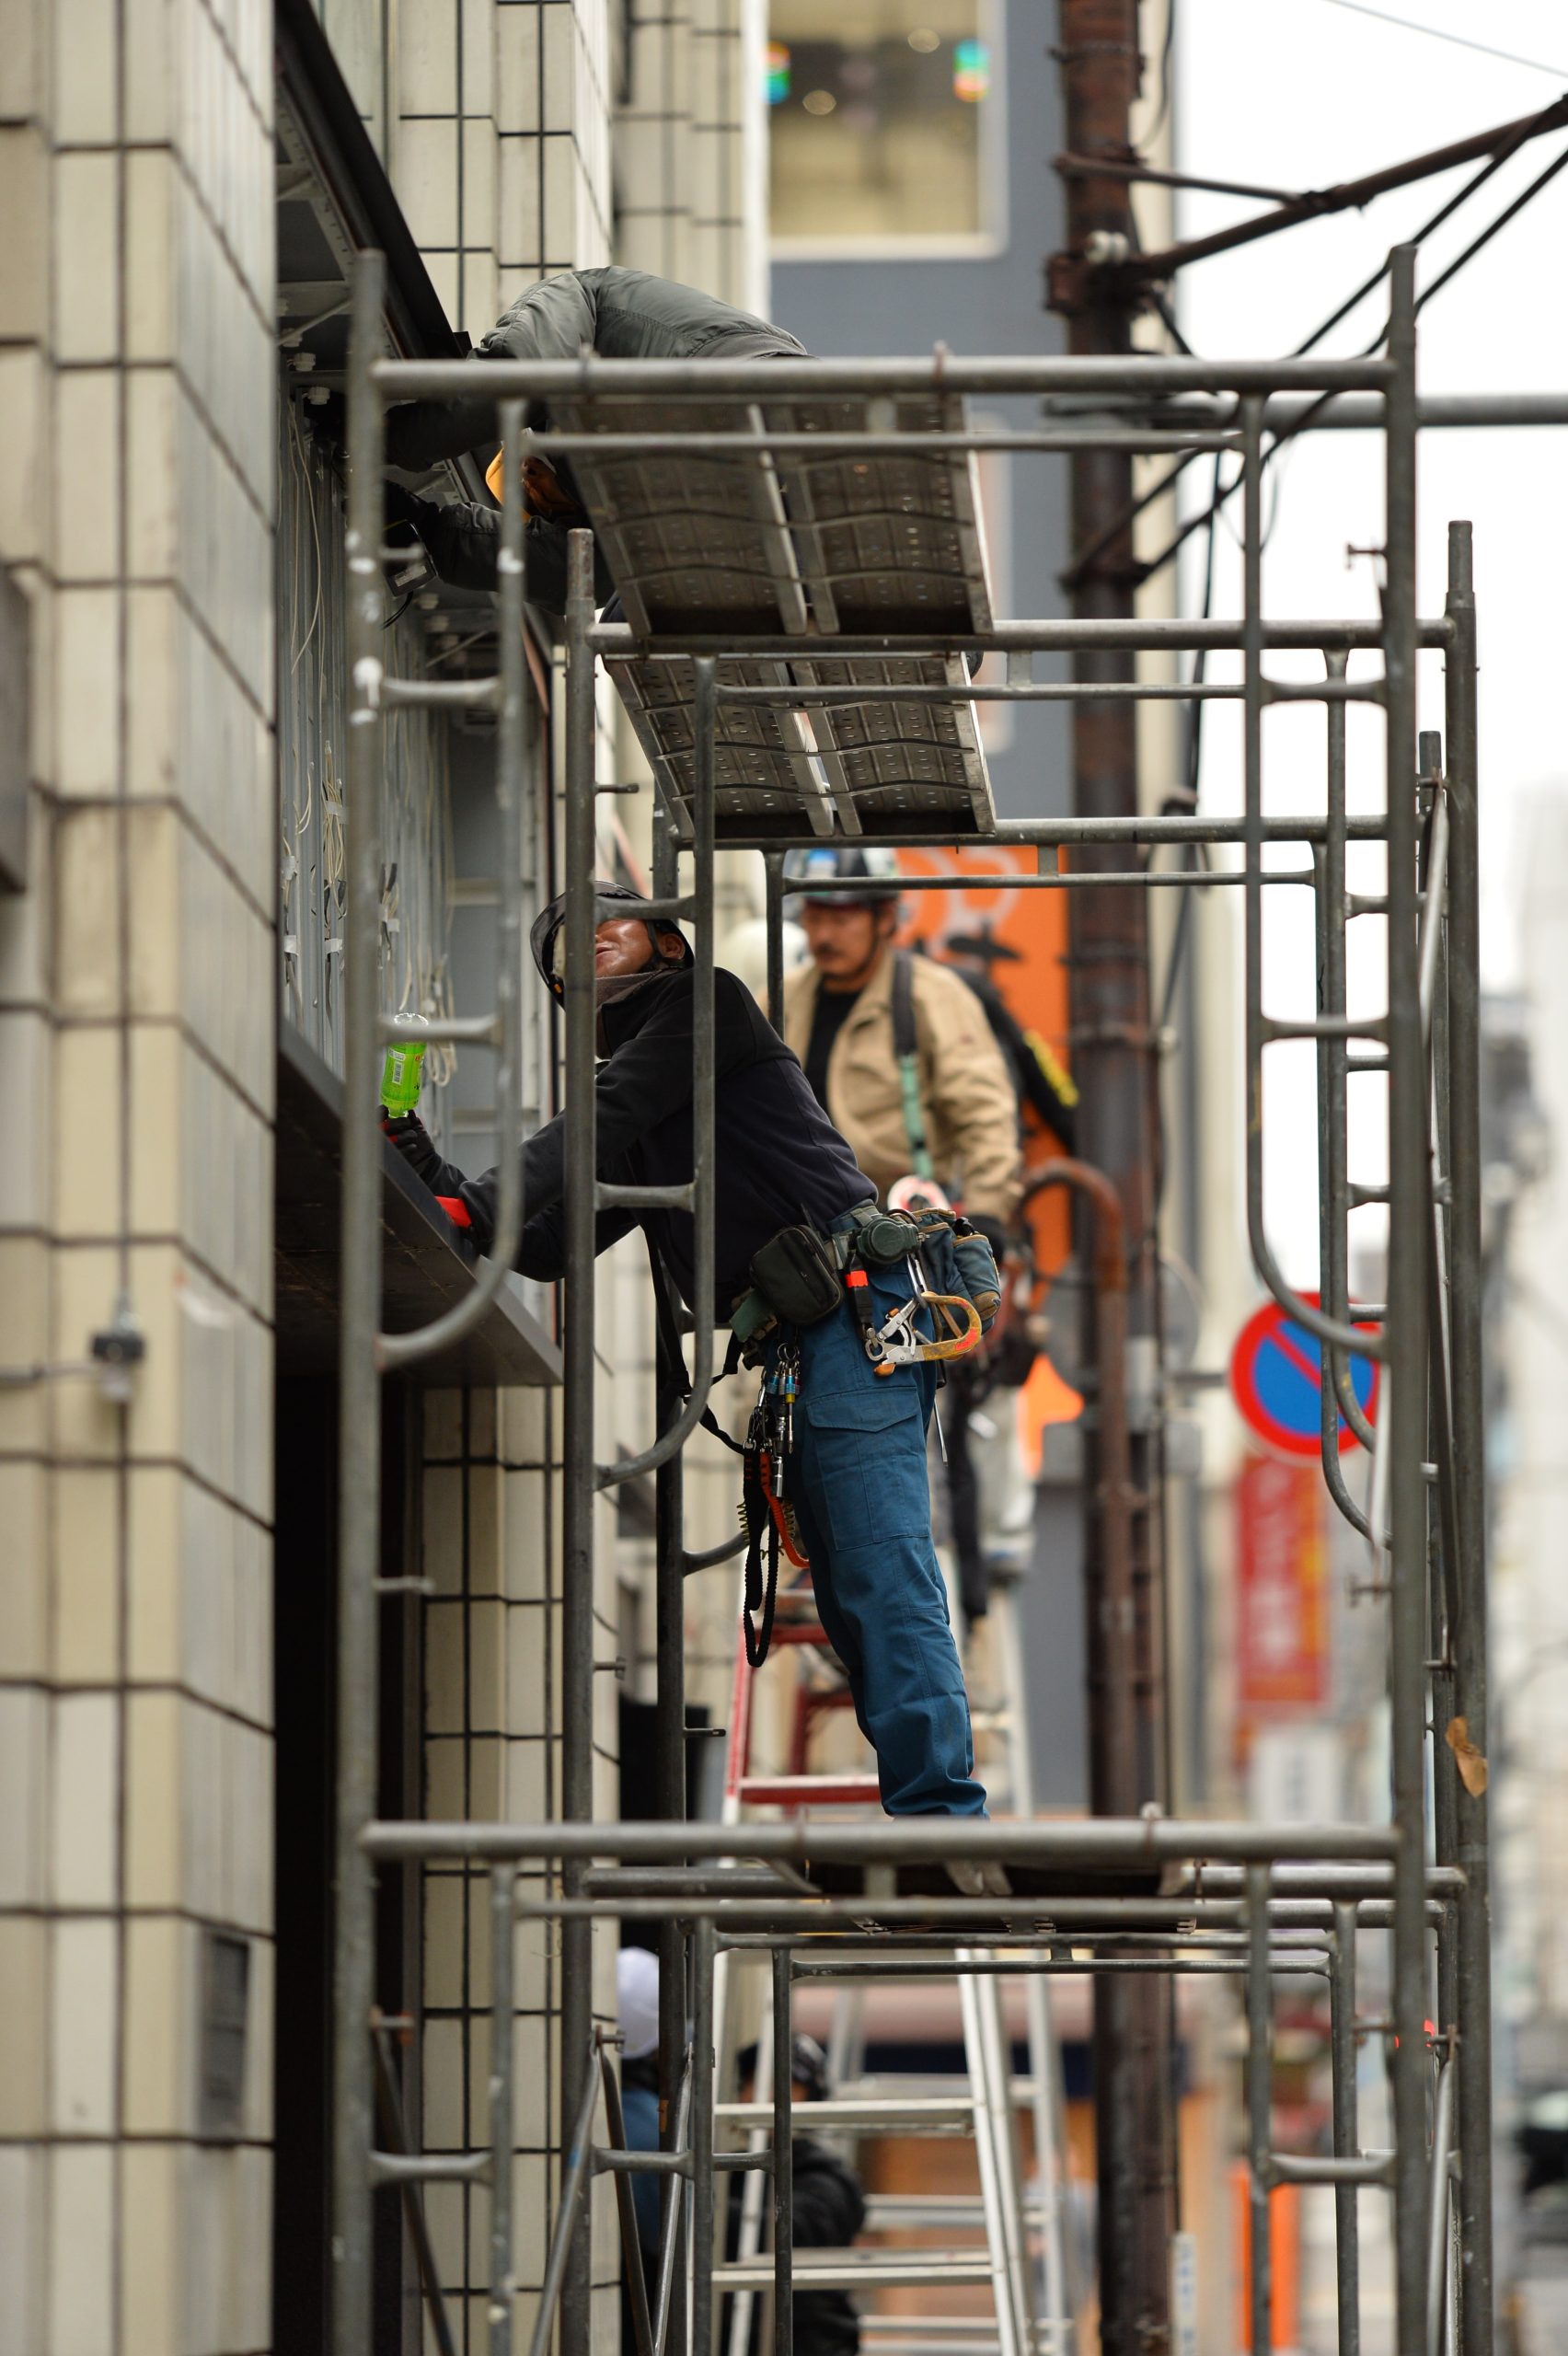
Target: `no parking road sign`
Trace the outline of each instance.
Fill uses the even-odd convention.
[[[1322,1351],[1319,1339],[1272,1300],[1254,1313],[1239,1333],[1230,1360],[1230,1384],[1238,1407],[1251,1428],[1270,1449],[1290,1457],[1313,1458],[1319,1456],[1321,1412]],[[1375,1420],[1378,1372],[1375,1360],[1355,1355],[1349,1363],[1353,1393],[1367,1420]],[[1338,1421],[1338,1445],[1342,1455],[1356,1439],[1342,1415]],[[1320,1296],[1306,1292],[1301,1299],[1316,1308]]]

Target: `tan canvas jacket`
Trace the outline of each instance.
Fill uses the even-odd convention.
[[[1017,1100],[1003,1057],[977,999],[958,975],[928,958],[913,959],[913,999],[922,1105],[936,1177],[971,1213],[1007,1221],[1015,1210],[1022,1185]],[[882,1195],[911,1165],[893,1034],[892,999],[893,956],[885,952],[835,1041],[827,1074],[829,1114]],[[809,1043],[819,987],[818,970],[808,963],[786,977],[784,1037],[803,1063]]]

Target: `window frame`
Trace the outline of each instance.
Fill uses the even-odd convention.
[[[977,181],[982,227],[945,237],[922,233],[908,236],[835,237],[779,235],[771,226],[771,173],[768,179],[768,251],[771,260],[780,263],[994,258],[1006,250],[1009,239],[1009,156],[1007,85],[996,82],[997,63],[1006,59],[1007,0],[975,0],[976,36],[982,40],[993,63],[993,87],[997,94],[982,102],[988,133],[979,143]]]

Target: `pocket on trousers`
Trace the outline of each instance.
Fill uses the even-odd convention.
[[[802,1392],[799,1411],[813,1429],[870,1432],[889,1429],[905,1419],[920,1415],[922,1403],[916,1378],[905,1369],[886,1377],[871,1379],[850,1389]]]

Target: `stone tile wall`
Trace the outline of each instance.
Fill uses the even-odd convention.
[[[268,2340],[271,2037],[271,1114],[272,1096],[272,347],[271,8],[257,0],[3,0],[0,23],[0,557],[25,588],[32,617],[29,888],[0,903],[0,1045],[10,1137],[0,1195],[0,1292],[5,1310],[0,1471],[6,1602],[0,1616],[0,2348],[8,2356],[254,2351]],[[239,2116],[218,2141],[205,2131],[200,2063],[205,1938],[216,1928],[248,1945],[247,2057]],[[146,1344],[126,1406],[109,1404],[85,1364],[122,1300]]]

